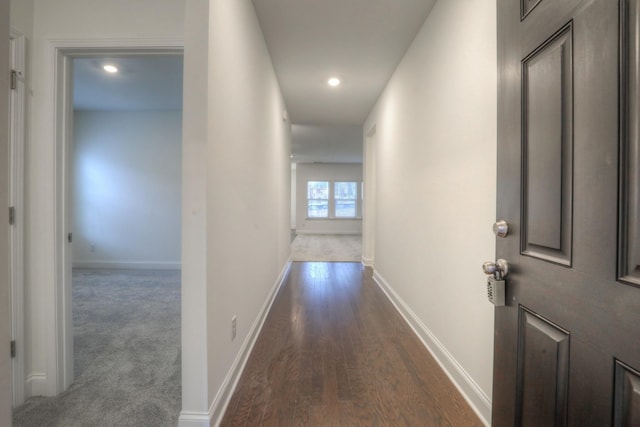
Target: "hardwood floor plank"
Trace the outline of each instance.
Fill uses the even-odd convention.
[[[265,399],[264,416],[263,414],[262,425],[266,426],[273,425],[286,425],[292,421],[295,405],[295,401],[297,394],[297,387],[295,387],[295,381],[298,377],[299,373],[297,353],[292,345],[287,345],[278,355],[269,366],[267,372],[267,388],[265,394],[269,393],[270,398]]]
[[[278,294],[230,402],[221,425],[228,426],[482,426],[480,421],[427,350],[372,279],[370,271],[355,263],[294,263],[286,282]]]
[[[293,419],[291,425],[296,427],[301,426],[309,426],[309,418],[311,405],[310,403],[310,399],[307,395],[307,397],[302,397],[297,400],[296,405],[294,409],[294,414]]]
[[[335,375],[337,386],[337,394],[338,400],[342,401],[351,400],[352,397],[351,392],[351,388],[347,372],[346,364],[343,358],[338,357],[335,364]],[[341,355],[342,351],[337,354]]]
[[[324,376],[323,361],[323,351],[319,348],[315,348],[311,355],[311,367],[312,371],[311,378],[311,405],[319,405],[323,403]]]

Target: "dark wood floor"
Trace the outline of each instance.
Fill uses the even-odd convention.
[[[372,279],[370,269],[365,269],[358,263],[294,263],[287,281],[277,296],[223,419],[222,426],[473,426],[482,426],[480,421],[425,348]]]

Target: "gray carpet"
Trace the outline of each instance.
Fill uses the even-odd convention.
[[[291,256],[293,261],[328,261],[351,262],[360,262],[362,258],[362,235],[322,235],[298,234],[293,241],[291,245]]]
[[[56,398],[32,398],[14,411],[13,427],[62,426],[66,427],[105,426],[176,426],[181,406],[180,305],[180,271],[89,270],[82,269],[73,271],[74,382],[69,389]]]

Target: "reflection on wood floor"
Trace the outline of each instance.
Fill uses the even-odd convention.
[[[227,409],[221,426],[482,426],[480,421],[426,349],[372,279],[370,269],[364,269],[360,263],[308,263],[293,263],[287,281],[278,294]]]

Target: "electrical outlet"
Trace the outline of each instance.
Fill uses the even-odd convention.
[[[234,315],[232,318],[231,325],[231,335],[232,341],[235,339],[236,335],[236,324],[237,316]]]

